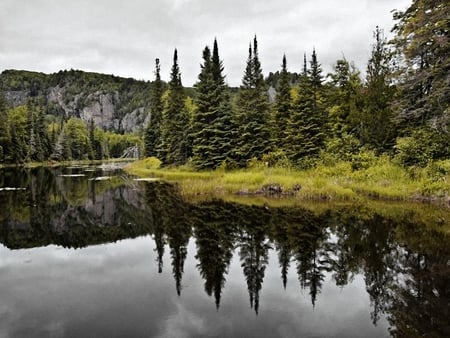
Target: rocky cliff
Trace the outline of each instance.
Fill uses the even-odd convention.
[[[142,130],[148,121],[150,116],[149,110],[151,83],[128,78],[122,78],[111,75],[98,74],[72,70],[49,74],[25,71],[6,70],[0,74],[0,86],[8,103],[14,107],[26,104],[31,99],[40,106],[45,113],[49,115],[81,118],[87,122],[93,120],[94,124],[102,129],[117,132],[132,132]]]

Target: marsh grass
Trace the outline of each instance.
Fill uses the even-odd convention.
[[[233,195],[250,195],[255,197],[265,185],[277,184],[282,186],[286,196],[271,196],[271,199],[289,200],[359,201],[367,198],[394,201],[423,201],[438,200],[446,202],[450,193],[450,160],[431,164],[424,168],[405,168],[385,157],[380,157],[367,166],[354,170],[350,162],[338,162],[331,164],[318,163],[315,167],[305,170],[296,170],[291,168],[269,167],[262,165],[253,165],[250,169],[205,171],[199,172],[187,167],[161,169],[158,165],[148,159],[135,162],[129,165],[126,169],[129,173],[143,177],[156,177],[165,180],[179,183],[183,196],[202,196],[206,198],[221,197]],[[295,187],[300,187],[299,191],[294,194]]]

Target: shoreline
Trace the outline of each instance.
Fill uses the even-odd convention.
[[[450,207],[450,180],[444,179],[442,184],[437,185],[435,180],[427,177],[417,180],[408,177],[405,169],[401,169],[393,164],[388,163],[395,168],[388,168],[384,171],[376,167],[365,170],[350,171],[341,169],[348,164],[342,163],[331,166],[320,166],[305,170],[282,168],[260,167],[247,169],[204,171],[196,171],[187,167],[173,168],[154,168],[144,159],[129,164],[124,169],[127,173],[143,178],[159,179],[179,184],[181,193],[185,196],[197,199],[205,198],[244,197],[262,197],[281,200],[286,199],[292,199],[300,201],[340,201],[344,202],[379,201],[407,202]],[[396,171],[389,176],[389,171]]]

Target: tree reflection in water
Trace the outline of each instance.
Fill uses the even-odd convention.
[[[0,177],[1,186],[27,187],[12,193],[0,192],[2,211],[0,215],[0,242],[10,249],[27,248],[52,244],[77,248],[150,234],[155,242],[157,272],[162,273],[165,248],[169,248],[176,293],[180,296],[188,242],[193,235],[195,241],[197,268],[203,281],[206,294],[214,298],[215,306],[219,308],[233,254],[237,253],[245,279],[251,306],[257,314],[261,309],[261,295],[270,252],[276,249],[281,278],[281,287],[286,288],[290,264],[295,264],[300,287],[308,292],[312,305],[317,306],[324,281],[331,278],[338,287],[345,287],[358,275],[362,275],[372,308],[371,316],[375,325],[383,315],[389,321],[391,335],[401,337],[417,337],[422,336],[449,337],[450,299],[450,244],[449,225],[445,218],[419,217],[413,212],[387,215],[362,206],[340,207],[314,214],[304,208],[273,208],[243,205],[216,200],[204,202],[190,203],[182,199],[175,185],[159,182],[127,184],[123,181],[87,181],[91,177],[66,179],[60,176],[64,169],[53,171],[42,168],[13,174],[4,172]]]

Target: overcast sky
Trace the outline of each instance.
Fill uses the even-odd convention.
[[[279,69],[283,53],[286,53],[289,70],[299,72],[305,51],[309,57],[314,46],[325,73],[330,71],[335,61],[344,55],[348,60],[353,61],[360,70],[364,71],[373,40],[372,33],[377,24],[389,35],[393,24],[391,9],[404,9],[410,5],[409,0],[185,0],[0,0],[0,71],[7,69],[25,69],[49,73],[71,68],[153,81],[154,59],[160,57],[163,79],[168,81],[174,47],[178,49],[183,84],[189,86],[195,83],[200,67],[202,51],[205,45],[212,45],[215,36],[218,40],[220,56],[223,60],[228,83],[234,87],[240,84],[248,51],[248,44],[256,33],[258,39],[261,62],[265,74]]]

